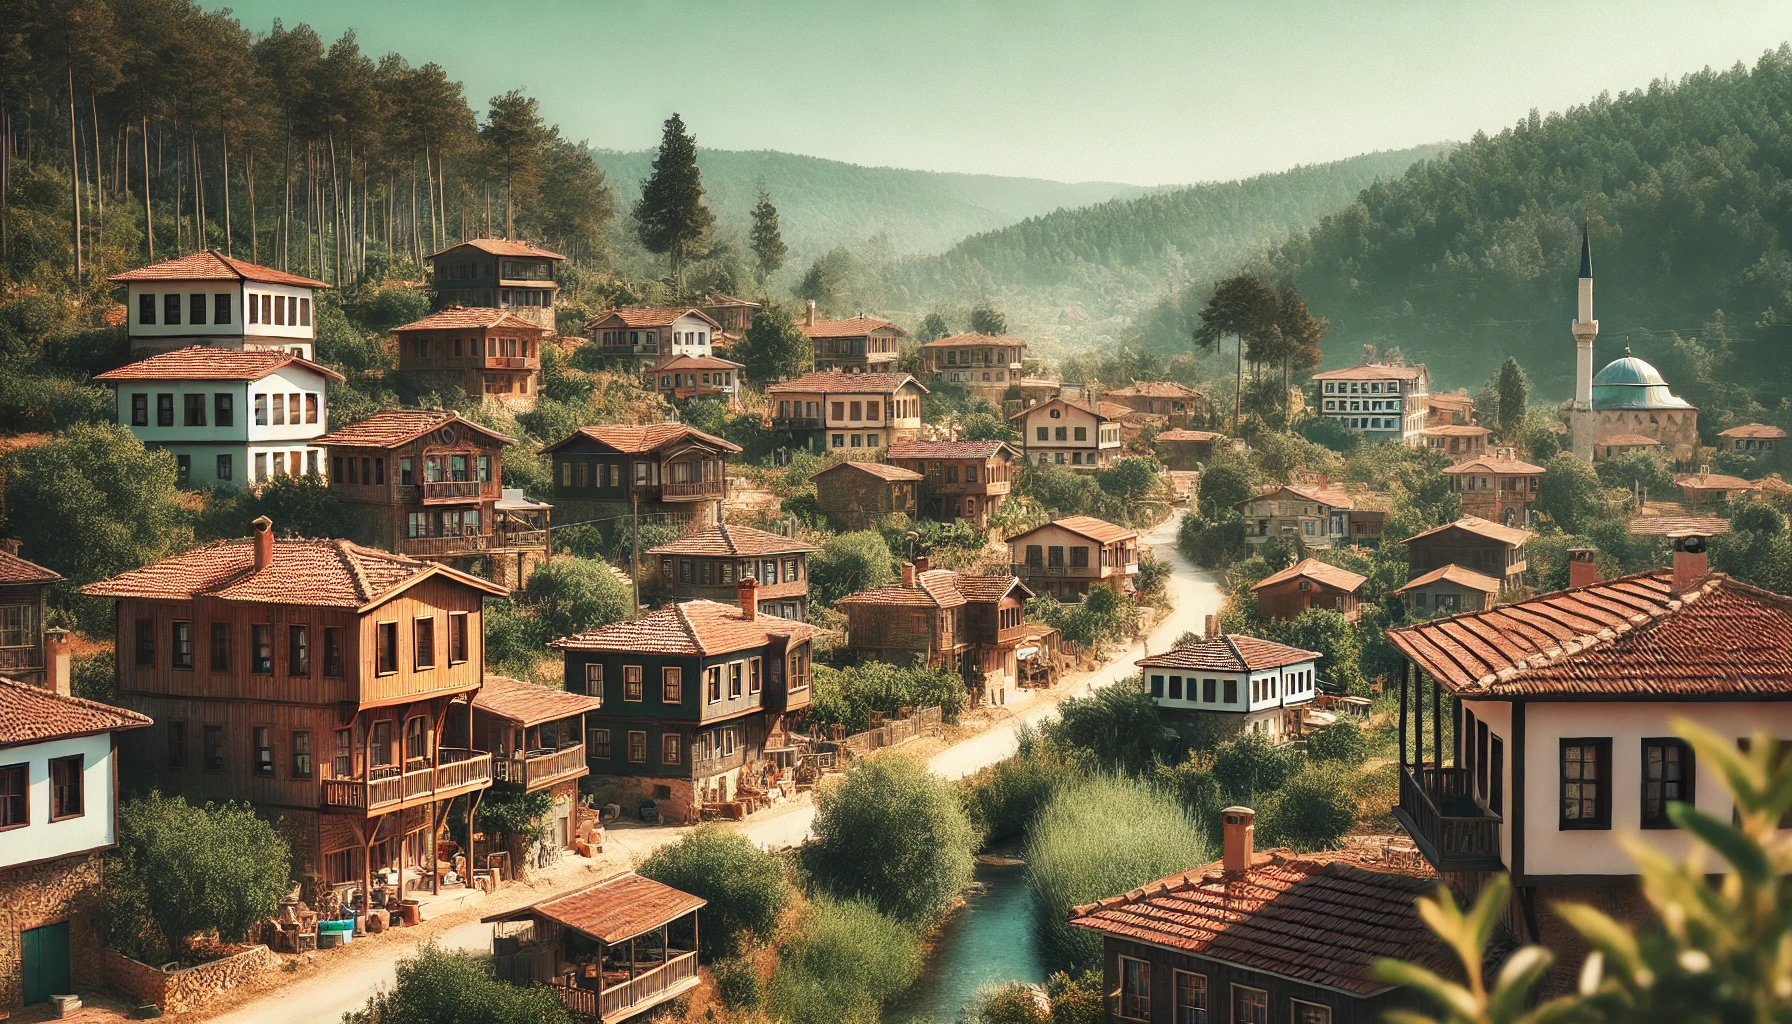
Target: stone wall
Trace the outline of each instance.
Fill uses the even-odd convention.
[[[103,954],[106,978],[111,986],[143,1002],[156,1004],[164,1014],[179,1014],[203,1008],[225,992],[248,982],[277,965],[281,960],[264,945],[253,945],[227,957],[190,968],[169,972],[140,962],[108,949]]]
[[[0,871],[0,1010],[20,1006],[23,996],[22,931],[66,921],[70,922],[70,986],[78,990],[90,988],[99,981],[96,966],[102,942],[89,904],[91,888],[99,882],[105,852],[92,851]]]

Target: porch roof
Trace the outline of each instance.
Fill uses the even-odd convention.
[[[628,873],[567,894],[481,919],[485,923],[533,918],[550,920],[607,945],[612,945],[649,932],[706,906],[706,900],[639,875]]]

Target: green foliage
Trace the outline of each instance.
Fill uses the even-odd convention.
[[[750,233],[750,246],[755,258],[755,270],[759,283],[763,286],[766,280],[783,266],[788,249],[781,236],[778,210],[772,203],[769,193],[761,188],[755,205],[752,211],[752,227]]]
[[[1064,638],[1080,644],[1098,646],[1123,642],[1131,638],[1136,631],[1139,613],[1136,605],[1107,586],[1093,586],[1080,603],[1065,604],[1046,594],[1031,599],[1026,606],[1026,616],[1029,621],[1038,621],[1059,629]]]
[[[748,958],[728,956],[713,960],[709,964],[711,972],[715,979],[717,992],[725,1006],[732,1010],[753,1010],[760,1005],[764,997],[763,985],[752,961]]]
[[[1174,567],[1170,561],[1150,554],[1149,550],[1143,550],[1140,554],[1137,573],[1135,577],[1135,586],[1140,594],[1148,598],[1155,598],[1161,596],[1174,571]]]
[[[116,703],[116,658],[114,649],[109,646],[93,654],[73,657],[71,665],[71,689],[75,696],[103,703]]]
[[[920,975],[924,962],[916,929],[881,913],[866,903],[818,898],[809,904],[792,934],[779,941],[779,962],[767,987],[765,999],[775,1019],[794,1024],[879,1024],[882,1005],[908,988]]]
[[[828,538],[821,546],[821,550],[810,555],[808,561],[812,597],[818,602],[830,605],[841,597],[864,590],[889,584],[895,580],[895,561],[884,539],[876,531],[857,531]]]
[[[1051,744],[1043,742],[1031,724],[1024,722],[1017,729],[1018,750],[1015,754],[982,769],[959,783],[968,817],[985,845],[1023,835],[1055,789],[1082,770]]]
[[[662,846],[637,868],[639,874],[709,901],[698,913],[702,955],[708,960],[740,953],[754,940],[767,940],[793,895],[778,860],[743,835],[711,822],[700,826],[674,844]]]
[[[1096,690],[1088,697],[1070,697],[1058,704],[1058,717],[1043,724],[1044,733],[1053,743],[1066,749],[1087,751],[1101,769],[1137,777],[1150,771],[1171,749],[1175,739],[1161,721],[1157,704],[1138,676]]]
[[[813,698],[804,720],[818,726],[840,725],[849,733],[867,730],[872,712],[894,715],[900,708],[940,707],[943,720],[955,723],[967,703],[966,683],[957,673],[941,668],[931,668],[919,663],[904,665],[872,660],[837,669],[824,665],[814,665]]]
[[[1255,794],[1272,793],[1282,788],[1301,766],[1301,755],[1291,747],[1273,744],[1260,733],[1246,732],[1215,747],[1212,774],[1225,800],[1240,801],[1252,799]]]
[[[1658,500],[1675,495],[1673,467],[1666,457],[1655,451],[1642,450],[1629,452],[1614,459],[1609,459],[1597,465],[1598,478],[1604,487],[1630,490],[1640,489]],[[1719,472],[1728,471],[1720,466]]]
[[[803,849],[803,861],[819,890],[842,900],[861,900],[902,921],[924,926],[935,923],[959,897],[971,877],[976,837],[950,783],[931,773],[923,762],[896,754],[856,760],[842,778],[832,779],[818,790],[813,838]]]
[[[1290,622],[1263,623],[1259,630],[1263,638],[1322,654],[1318,669],[1326,678],[1350,691],[1362,682],[1359,666],[1362,640],[1359,627],[1346,619],[1341,612],[1320,608],[1309,608]]]
[[[1216,520],[1207,518],[1197,511],[1186,512],[1179,523],[1177,544],[1179,551],[1194,564],[1205,567],[1224,567],[1243,555],[1246,546],[1243,520],[1235,510],[1226,508],[1224,516]]]
[[[351,519],[339,497],[320,476],[299,477],[281,476],[273,478],[253,493],[219,491],[214,493],[211,506],[195,528],[197,539],[241,538],[251,534],[253,520],[263,516],[269,517],[279,535],[312,538],[355,538]]]
[[[1497,435],[1504,440],[1511,440],[1522,425],[1526,415],[1530,390],[1529,378],[1516,359],[1509,356],[1502,365],[1493,384],[1493,388],[1497,401],[1494,416]]]
[[[546,644],[556,637],[539,617],[519,598],[488,600],[485,606],[484,622],[485,650],[488,667],[503,670],[512,675],[526,675],[528,667],[543,656]]]
[[[343,1024],[567,1024],[574,1024],[575,1016],[563,1006],[551,988],[543,986],[518,986],[496,980],[486,958],[476,953],[443,949],[432,940],[419,947],[414,955],[398,961],[394,985],[371,996],[362,1010],[343,1015]]]
[[[1562,453],[1549,460],[1540,481],[1536,508],[1546,514],[1566,533],[1584,534],[1607,513],[1607,503],[1598,475],[1592,466],[1569,453]]]
[[[605,563],[590,559],[561,556],[542,564],[531,573],[526,588],[526,598],[553,638],[598,628],[628,616],[633,603],[632,592]]]
[[[1272,795],[1261,811],[1257,827],[1266,844],[1285,845],[1304,851],[1336,848],[1355,826],[1357,805],[1352,786],[1358,774],[1354,768],[1334,762],[1308,765],[1294,774]]]
[[[765,382],[789,379],[800,375],[812,367],[813,346],[801,329],[795,316],[782,306],[769,302],[754,318],[744,337],[736,349],[735,356],[745,367],[745,375],[752,381]]]
[[[112,392],[89,382],[84,376],[54,372],[36,372],[0,366],[0,429],[12,432],[52,432],[80,424],[103,424],[111,419],[116,411]]]
[[[1006,335],[1008,328],[1006,316],[1000,309],[984,301],[971,308],[969,316],[969,327],[971,332],[982,335],[995,336]]]
[[[1317,762],[1333,762],[1349,767],[1360,766],[1366,758],[1368,751],[1366,738],[1361,727],[1350,719],[1341,718],[1334,723],[1314,731],[1307,739],[1307,750],[1310,757]]]
[[[395,328],[424,318],[430,311],[429,295],[418,288],[401,286],[360,289],[355,298],[357,320],[375,332],[388,332]]]
[[[1004,418],[987,413],[976,413],[966,416],[961,423],[961,434],[964,440],[979,441],[1004,441],[1019,445],[1022,441],[1019,430],[1008,423]]]
[[[642,184],[641,198],[633,213],[637,237],[648,250],[669,257],[677,286],[682,289],[684,263],[701,251],[714,222],[713,215],[704,203],[700,171],[697,163],[695,140],[687,131],[681,118],[675,113],[664,122],[659,153],[653,164],[653,172]]]
[[[1217,452],[1201,474],[1196,495],[1198,509],[1210,519],[1216,519],[1257,493],[1261,482],[1261,477],[1255,466],[1247,459],[1228,450],[1223,453]]]
[[[477,818],[480,828],[500,833],[526,847],[546,840],[553,833],[553,801],[550,793],[543,791],[520,793],[503,790],[492,790],[479,804]]]

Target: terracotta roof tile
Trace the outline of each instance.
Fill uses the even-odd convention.
[[[346,378],[330,368],[285,352],[269,350],[239,350],[202,346],[193,346],[154,355],[134,363],[96,375],[93,379],[102,381],[139,380],[259,380],[289,365],[296,365],[316,372],[329,380],[339,382]]]
[[[1491,429],[1471,424],[1444,424],[1437,426],[1425,428],[1423,432],[1427,436],[1450,437],[1483,437],[1491,435]]]
[[[478,238],[455,244],[424,257],[425,259],[432,260],[463,246],[469,246],[493,255],[543,258],[563,260],[567,257],[526,241],[491,238]]]
[[[766,646],[775,635],[797,641],[808,639],[826,631],[800,621],[760,613],[749,618],[738,606],[698,599],[651,612],[634,619],[620,621],[597,629],[550,641],[549,647],[564,650],[634,652],[680,655],[716,655]]]
[[[469,430],[485,435],[500,444],[514,444],[515,440],[464,418],[454,411],[411,409],[389,409],[325,435],[313,444],[384,448],[389,449],[409,443],[418,437],[446,426]]]
[[[544,329],[503,310],[494,308],[453,306],[427,316],[422,319],[391,329],[393,333],[416,331],[483,328],[540,332]]]
[[[1024,346],[1028,344],[1024,339],[1001,335],[986,335],[973,332],[966,332],[943,338],[922,344],[922,348],[970,347],[984,346]]]
[[[1249,588],[1254,591],[1300,577],[1308,578],[1330,587],[1347,592],[1354,592],[1366,581],[1366,577],[1342,568],[1309,557],[1288,568],[1263,579]]]
[[[1241,505],[1287,492],[1301,499],[1334,508],[1352,509],[1354,504],[1350,495],[1343,491],[1296,484],[1268,484],[1258,494],[1237,503]]]
[[[912,384],[924,393],[929,391],[908,373],[846,373],[836,370],[810,372],[790,381],[773,385],[765,389],[767,394],[790,393],[813,393],[894,394],[905,385]]]
[[[1693,474],[1675,478],[1675,484],[1683,489],[1688,488],[1700,490],[1750,490],[1758,488],[1758,483],[1734,476],[1721,474]]]
[[[837,471],[854,470],[866,473],[888,481],[918,481],[924,478],[921,473],[884,463],[848,460],[813,474],[811,478]]]
[[[1054,404],[1061,404],[1066,407],[1078,410],[1103,420],[1111,418],[1100,412],[1094,407],[1084,402],[1074,400],[1058,395],[1046,401],[1030,407],[1022,409],[1008,417],[1010,421],[1027,417],[1037,412],[1048,409]],[[1126,411],[1131,414],[1129,406]]]
[[[1226,436],[1222,433],[1213,431],[1184,429],[1172,429],[1162,431],[1155,437],[1158,442],[1195,442],[1199,443],[1213,442]]]
[[[1489,594],[1497,594],[1503,586],[1500,580],[1451,563],[1413,579],[1395,591],[1401,593],[1441,581],[1445,581],[1480,591]]]
[[[601,708],[601,698],[576,694],[507,677],[487,674],[474,699],[474,706],[478,709],[520,724],[525,728],[545,722],[578,715]]]
[[[1544,473],[1544,468],[1523,461],[1486,456],[1472,459],[1445,469],[1444,473],[1451,474],[1487,473],[1496,475],[1507,474],[1531,475]]]
[[[0,677],[0,747],[4,747],[148,726],[152,719],[135,712],[72,696],[63,696],[51,690]]]
[[[1455,410],[1472,411],[1474,407],[1474,398],[1465,393],[1441,392],[1428,394],[1425,401],[1428,405],[1448,410]]]
[[[835,320],[817,319],[812,325],[799,321],[797,326],[808,338],[845,338],[865,336],[875,330],[886,328],[895,329],[900,335],[907,336],[890,321],[861,314],[851,318]]]
[[[648,554],[692,555],[713,556],[783,554],[818,551],[817,547],[795,539],[748,527],[724,523],[699,530],[677,541],[649,549]]]
[[[1408,538],[1407,543],[1440,534],[1453,529],[1462,531],[1514,546],[1519,546],[1528,542],[1532,534],[1525,530],[1504,526],[1475,516],[1465,516],[1452,522],[1427,530]]]
[[[958,607],[970,602],[997,602],[1018,586],[1030,597],[1032,592],[1020,584],[1018,577],[1007,575],[976,576],[945,569],[934,569],[917,573],[915,586],[911,587],[899,583],[858,592],[839,599],[835,605],[902,606],[944,608]]]
[[[696,317],[719,329],[715,321],[701,310],[690,306],[675,307],[639,307],[617,308],[606,311],[586,323],[586,332],[601,328],[612,321],[616,321],[622,326],[633,328],[656,328],[669,326],[679,319],[688,315]]]
[[[688,441],[710,447],[722,452],[737,453],[742,449],[733,443],[706,433],[684,424],[651,424],[647,425],[613,425],[584,427],[568,437],[544,449],[544,453],[552,452],[581,437],[596,440],[622,453],[636,454],[654,451],[669,445]]]
[[[1136,666],[1236,672],[1270,669],[1320,658],[1320,653],[1305,650],[1246,635],[1226,634],[1175,647],[1166,652],[1135,661]]]
[[[1749,423],[1725,429],[1718,434],[1722,437],[1779,439],[1788,436],[1784,430],[1775,426],[1756,423]]]
[[[1424,365],[1398,367],[1379,364],[1361,364],[1354,367],[1336,370],[1319,372],[1312,375],[1313,380],[1332,380],[1355,381],[1399,379],[1404,380],[1417,379],[1425,370]]]
[[[686,370],[731,370],[738,371],[744,369],[744,364],[712,356],[707,357],[686,355],[680,355],[655,367],[653,372],[662,372]]]
[[[0,583],[9,584],[48,583],[59,581],[63,579],[62,575],[3,550],[0,550]]]
[[[1706,536],[1715,536],[1730,533],[1732,529],[1730,521],[1724,518],[1667,514],[1639,514],[1627,521],[1630,534],[1642,536],[1668,536],[1675,533],[1696,532]]]
[[[653,931],[706,905],[708,901],[644,877],[630,873],[568,894],[552,897],[531,906],[486,917],[485,922],[536,917],[548,919],[603,943],[613,944]]]
[[[1657,439],[1645,435],[1635,434],[1623,434],[1606,437],[1597,442],[1600,446],[1653,447],[1661,447],[1661,442]]]
[[[1017,542],[1032,533],[1050,526],[1057,526],[1104,544],[1138,536],[1137,531],[1130,528],[1119,526],[1094,517],[1083,515],[1076,515],[1058,519],[1010,539],[1010,543]]]
[[[214,249],[209,249],[111,276],[108,280],[113,283],[190,280],[201,281],[250,281],[326,290],[330,286],[325,282],[231,258]]]
[[[1137,420],[1141,415],[1129,406],[1118,402],[1104,401],[1097,402],[1096,411],[1100,416],[1109,419],[1122,419]]]
[[[1012,445],[1001,441],[949,441],[910,440],[891,442],[888,448],[888,457],[894,460],[900,459],[913,460],[952,459],[987,460],[1006,450],[1012,458],[1016,453]]]
[[[1136,382],[1130,386],[1113,389],[1105,393],[1105,397],[1120,398],[1131,398],[1136,397],[1204,400],[1207,396],[1201,391],[1176,382],[1162,381],[1153,382]]]

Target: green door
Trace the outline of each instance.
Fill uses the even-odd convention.
[[[47,1001],[52,994],[61,994],[70,992],[69,951],[69,927],[66,921],[22,932],[24,1003],[30,1004]]]

